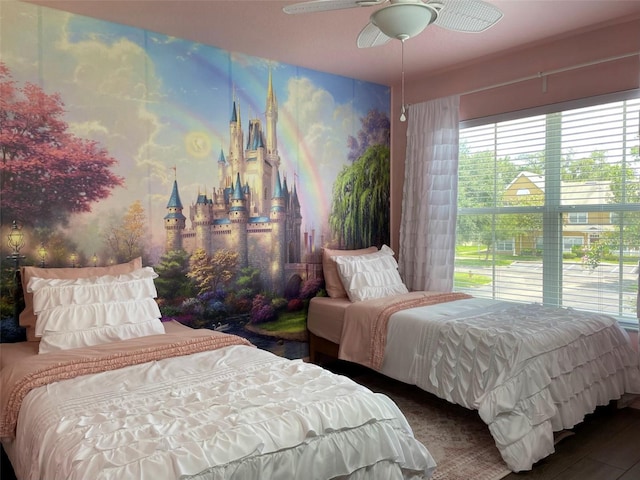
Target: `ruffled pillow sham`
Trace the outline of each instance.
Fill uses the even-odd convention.
[[[25,306],[24,310],[20,313],[19,320],[20,326],[25,327],[28,341],[38,341],[41,339],[35,336],[35,328],[36,318],[33,308],[33,294],[28,291],[28,285],[32,277],[52,279],[68,279],[85,278],[109,275],[116,275],[133,272],[138,269],[142,268],[142,257],[137,257],[128,262],[124,263],[100,267],[64,268],[46,268],[27,266],[20,269]]]
[[[334,258],[341,280],[349,298],[353,302],[385,297],[398,294],[408,293],[408,289],[402,280],[398,272],[398,266],[392,249],[384,245],[378,252],[356,256],[338,256]]]
[[[336,263],[334,258],[345,256],[358,256],[373,253],[379,251],[375,245],[364,249],[346,250],[332,249],[324,248],[322,254],[322,260],[323,274],[325,282],[325,289],[329,297],[334,298],[344,298],[348,296],[340,277]]]
[[[146,267],[127,274],[111,275],[73,279],[48,279],[32,277],[27,288],[33,295],[33,307],[36,314],[35,337],[41,337],[39,353],[83,347],[143,336],[166,333],[160,320],[161,314],[155,299],[157,294],[153,280],[158,277],[151,267]]]

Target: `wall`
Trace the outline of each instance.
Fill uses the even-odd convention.
[[[0,234],[5,238],[14,219],[25,237],[18,263],[48,267],[102,265],[126,261],[139,255],[160,273],[158,296],[164,318],[178,318],[197,326],[220,327],[222,319],[243,335],[245,323],[294,322],[299,339],[306,335],[305,301],[320,288],[320,247],[388,243],[388,209],[375,208],[385,214],[363,216],[352,205],[369,187],[377,191],[380,205],[388,205],[389,175],[373,176],[334,197],[334,182],[346,183],[374,164],[387,175],[390,156],[387,143],[389,124],[390,87],[245,55],[152,32],[21,2],[0,2],[0,90],[3,94],[0,117],[12,119],[1,126],[10,132],[11,142],[2,144]],[[15,264],[7,262],[7,244],[0,243],[0,336],[4,341],[3,325],[15,326],[13,297],[6,286],[12,284]],[[171,275],[169,265],[179,265],[177,275]]]
[[[578,32],[524,48],[485,58],[476,62],[423,79],[405,79],[405,98],[407,103],[412,104],[461,93],[460,108],[461,120],[475,118],[591,96],[637,88],[640,84],[640,22],[639,18],[610,24],[594,30]],[[406,123],[401,123],[392,113],[391,168],[391,247],[398,250],[406,142]],[[625,54],[636,51],[636,56],[547,76],[547,89],[543,91],[543,80],[539,78],[507,86],[470,94],[464,93],[515,80],[535,76],[540,72],[548,72]],[[400,84],[392,86],[392,112],[400,111]]]

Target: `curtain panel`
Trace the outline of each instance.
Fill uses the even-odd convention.
[[[455,236],[457,212],[457,181],[459,146],[459,95],[411,105],[408,116],[407,145],[400,231],[399,270],[409,290],[452,291],[455,253]]]

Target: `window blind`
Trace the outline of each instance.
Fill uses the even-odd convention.
[[[636,307],[638,264],[640,256],[640,99],[636,91],[620,100],[602,99],[547,108],[547,111],[521,112],[513,118],[476,120],[469,126],[461,125],[460,142],[455,288],[477,296],[516,301],[536,301],[551,305],[572,307],[611,314],[637,326]]]

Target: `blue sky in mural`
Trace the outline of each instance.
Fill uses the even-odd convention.
[[[119,162],[117,173],[126,177],[126,187],[114,190],[112,197],[96,206],[93,213],[74,218],[73,227],[90,231],[100,228],[104,218],[121,211],[136,200],[141,200],[151,223],[151,242],[160,246],[165,241],[162,220],[176,169],[182,200],[187,209],[200,191],[208,193],[218,185],[217,162],[221,149],[227,154],[229,139],[229,124],[233,99],[239,103],[245,139],[250,118],[263,118],[270,71],[279,108],[278,136],[282,175],[291,187],[295,183],[301,198],[304,229],[325,230],[333,180],[346,162],[348,135],[356,136],[361,126],[360,118],[373,108],[389,114],[390,95],[387,87],[248,56],[150,32],[17,2],[3,3],[0,13],[3,34],[2,57],[18,84],[27,81],[40,84],[48,94],[59,93],[66,107],[68,127],[75,135],[99,141]]]

